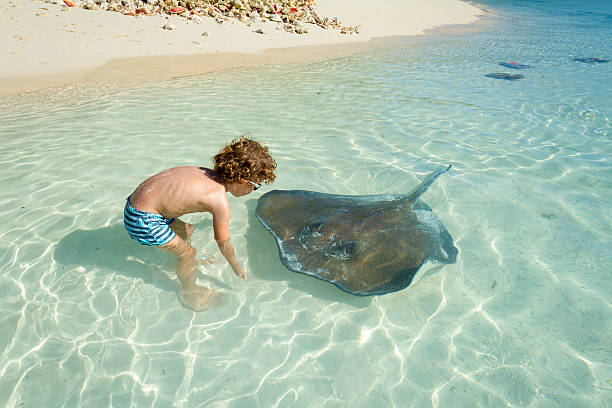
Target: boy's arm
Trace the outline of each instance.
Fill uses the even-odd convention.
[[[230,242],[229,222],[230,216],[229,204],[225,196],[225,199],[223,203],[212,210],[214,236],[220,251],[232,268],[236,275],[246,280],[246,274],[245,270],[238,262],[236,258],[234,249]]]
[[[244,268],[240,265],[238,263],[236,259],[233,247],[229,240],[217,240],[217,244],[219,249],[230,265],[234,271],[236,275],[245,280],[246,280],[246,272]]]

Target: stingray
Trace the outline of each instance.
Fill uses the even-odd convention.
[[[519,74],[499,73],[490,73],[485,75],[487,77],[499,79],[510,80],[516,80],[524,78],[524,76]]]
[[[575,58],[574,57],[574,61],[580,62],[593,64],[598,63],[606,63],[610,61],[608,60],[595,57],[579,57]]]
[[[275,238],[282,263],[290,270],[330,282],[348,293],[361,296],[380,295],[401,290],[409,286],[420,267],[427,261],[449,264],[455,263],[457,252],[450,234],[428,205],[419,198],[438,177],[450,169],[451,165],[428,175],[421,183],[408,194],[388,194],[355,196],[330,194],[301,190],[273,190],[263,195],[258,201],[256,216]]]

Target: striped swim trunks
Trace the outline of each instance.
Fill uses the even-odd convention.
[[[124,210],[124,226],[130,237],[142,244],[150,246],[158,246],[163,245],[171,241],[176,235],[169,226],[173,222],[174,218],[170,219],[165,219],[162,215],[155,213],[151,213],[138,210],[132,207],[128,196]]]

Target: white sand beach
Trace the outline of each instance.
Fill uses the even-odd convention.
[[[220,23],[209,17],[193,20],[174,15],[131,16],[116,12],[70,7],[56,2],[4,0],[0,2],[0,27],[4,41],[0,42],[0,53],[4,56],[0,62],[0,95],[12,95],[65,85],[107,81],[150,81],[197,74],[238,66],[299,61],[349,53],[366,47],[369,41],[377,37],[421,35],[426,30],[446,25],[475,23],[482,10],[461,0],[386,0],[383,5],[364,0],[320,0],[317,4],[319,14],[339,21],[345,26],[360,26],[360,34],[342,34],[336,29],[325,29],[313,24],[307,24],[309,32],[305,34],[289,33],[280,28],[278,24],[270,21],[253,22],[248,25],[235,19],[230,19]],[[170,23],[173,29],[163,29]]]

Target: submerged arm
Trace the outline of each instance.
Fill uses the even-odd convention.
[[[227,204],[213,212],[213,222],[214,236],[220,251],[232,268],[235,274],[245,280],[246,280],[246,271],[238,262],[236,258],[234,249],[230,242],[229,221],[230,217],[229,208],[229,204]]]
[[[235,274],[245,280],[246,280],[246,271],[237,261],[233,247],[229,240],[226,240],[216,241],[220,251],[225,258],[233,269]]]

